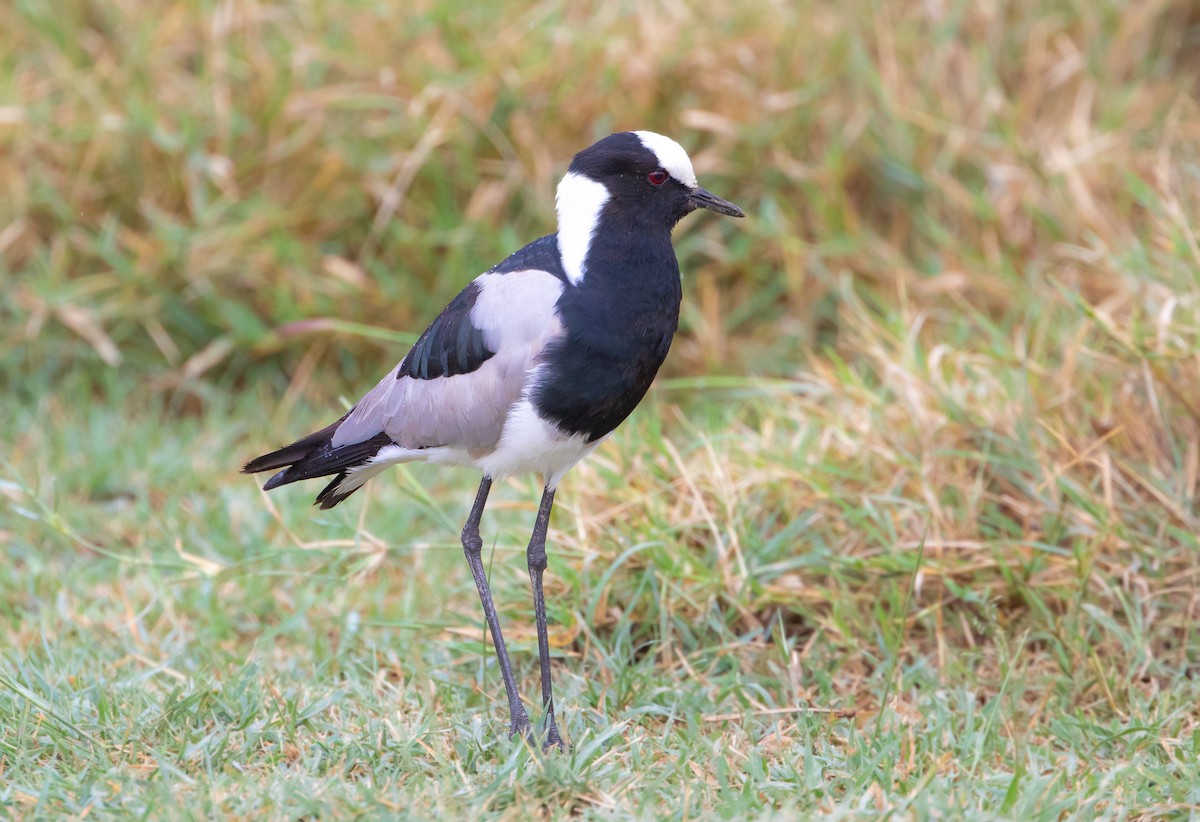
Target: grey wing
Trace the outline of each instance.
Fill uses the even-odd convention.
[[[443,446],[476,450],[490,450],[499,440],[510,409],[520,398],[539,355],[549,341],[563,332],[555,307],[564,285],[556,275],[537,269],[482,274],[453,300],[419,339],[407,356],[360,401],[336,431],[331,442],[335,448],[357,443],[385,432],[400,447],[415,449]]]

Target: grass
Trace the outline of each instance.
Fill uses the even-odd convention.
[[[0,805],[5,816],[308,817],[312,816],[746,818],[798,815],[1003,818],[1188,817],[1200,800],[1200,508],[1200,277],[1196,15],[1188,5],[1159,2],[862,3],[457,4],[20,1],[0,12],[0,536]],[[683,325],[664,374],[630,422],[564,482],[552,526],[547,595],[566,754],[545,756],[505,740],[504,696],[457,537],[476,477],[411,467],[331,512],[315,512],[302,488],[266,496],[235,470],[248,455],[322,423],[371,383],[465,279],[552,225],[554,181],[572,152],[601,133],[627,127],[660,129],[689,146],[705,186],[747,208],[747,221],[690,220],[676,239],[686,280]],[[498,487],[483,523],[491,577],[524,696],[536,693],[536,643],[522,555],[538,492],[530,479]]]

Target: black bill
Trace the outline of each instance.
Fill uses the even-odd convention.
[[[690,192],[689,197],[694,206],[705,208],[724,215],[741,218],[745,216],[743,211],[736,205],[713,194],[702,188],[696,188]]]

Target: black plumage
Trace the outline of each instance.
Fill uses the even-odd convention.
[[[483,475],[461,538],[494,645],[509,707],[511,734],[528,734],[532,728],[514,677],[483,563],[480,521],[494,479],[534,471],[544,476],[543,494],[526,554],[533,595],[545,723],[544,746],[562,746],[551,693],[550,656],[542,579],[547,566],[546,537],[558,482],[569,468],[588,455],[641,401],[666,357],[678,325],[682,290],[670,233],[680,219],[699,207],[739,218],[742,210],[699,187],[685,150],[671,139],[649,132],[627,132],[606,137],[575,156],[557,191],[558,232],[529,243],[468,285],[432,322],[398,366],[338,422],[244,466],[247,473],[280,469],[265,485],[266,489],[317,476],[335,477],[316,498],[323,509],[336,505],[389,465],[414,461],[470,466]]]
[[[471,320],[471,312],[479,295],[479,285],[473,282],[461,291],[443,310],[421,336],[397,369],[396,379],[407,377],[424,380],[454,376],[473,372],[495,354],[485,343],[482,331],[474,326]]]
[[[543,356],[547,370],[533,397],[540,414],[565,431],[586,435],[591,442],[613,431],[640,403],[666,357],[677,327],[682,293],[678,266],[667,233],[653,239],[643,232],[616,232],[618,219],[604,215],[587,258],[589,275],[575,289],[566,289],[557,303],[565,334],[550,344]],[[635,253],[629,254],[628,241],[636,237],[641,241]]]
[[[487,273],[504,274],[530,270],[539,270],[548,272],[564,283],[568,280],[562,265],[562,260],[558,245],[557,234],[551,234],[532,241],[489,270]]]
[[[336,494],[335,489],[347,475],[349,470],[364,465],[385,446],[394,444],[385,433],[351,446],[334,448],[331,441],[334,433],[347,414],[327,427],[278,450],[252,460],[244,466],[243,473],[253,473],[282,468],[263,485],[264,491],[299,481],[334,475],[334,480],[318,495],[314,503],[327,510],[345,499],[357,488],[343,494]]]

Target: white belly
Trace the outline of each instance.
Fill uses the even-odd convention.
[[[445,446],[411,450],[394,444],[381,449],[370,462],[352,470],[343,485],[347,488],[356,487],[391,465],[404,462],[424,462],[474,468],[496,480],[532,473],[543,475],[547,487],[555,487],[567,471],[601,444],[607,436],[589,443],[584,435],[566,434],[537,415],[528,399],[522,399],[511,408],[498,443],[490,452],[473,454],[466,449]]]
[[[588,442],[585,435],[565,434],[552,424],[539,417],[528,399],[522,399],[510,411],[499,442],[491,453],[475,462],[482,471],[495,479],[529,473],[538,473],[544,476],[547,487],[555,488],[565,472],[593,451],[604,439]]]

